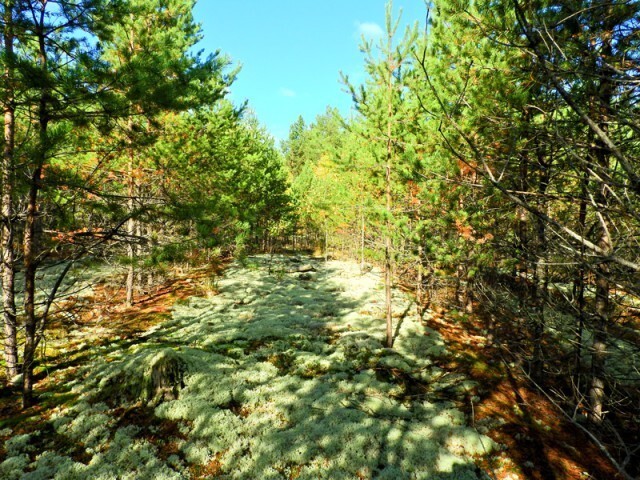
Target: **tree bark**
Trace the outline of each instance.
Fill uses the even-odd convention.
[[[391,230],[392,224],[391,220],[392,210],[392,191],[391,178],[393,155],[392,126],[393,120],[393,81],[394,61],[392,52],[392,34],[388,31],[388,43],[387,47],[388,55],[387,63],[388,71],[387,94],[387,135],[385,177],[385,203],[386,209],[385,230],[385,275],[384,279],[385,285],[386,335],[386,344],[388,348],[393,347],[392,297],[392,259],[391,255],[392,245]]]
[[[133,144],[133,120],[129,119],[129,131],[131,136],[129,148],[128,181],[128,207],[130,216],[127,222],[127,232],[129,239],[127,246],[128,258],[128,266],[126,282],[126,296],[125,301],[127,307],[131,307],[134,302],[135,278],[135,258],[136,249],[133,242],[136,231],[136,221],[134,217],[135,201],[134,197],[135,193],[134,165],[135,161],[135,156]]]
[[[361,218],[360,253],[360,263],[361,273],[364,273],[365,265],[365,222],[364,205],[361,205]]]
[[[585,312],[586,303],[585,298],[586,276],[586,253],[584,245],[581,244],[579,260],[579,264],[574,281],[574,296],[578,313],[577,323],[575,337],[573,385],[575,398],[574,399],[577,403],[582,401],[581,380],[583,346],[584,340],[584,330],[586,317]],[[588,209],[587,203],[589,182],[589,172],[585,166],[581,182],[581,187],[580,200],[578,212],[578,224],[581,236],[587,236],[586,222]],[[593,138],[590,138],[588,144],[593,143]]]
[[[423,250],[422,241],[420,238],[418,248],[418,258],[416,285],[416,292],[417,312],[421,320],[423,318],[424,310],[423,278],[424,277],[423,268]]]
[[[140,243],[139,243],[143,236],[142,222],[136,218],[135,225],[135,233],[136,237],[135,250],[135,255],[136,261],[142,257],[143,253],[143,249]],[[140,288],[142,288],[143,276],[143,270],[140,264],[141,263],[137,263],[136,276],[135,284]]]
[[[11,379],[18,374],[17,321],[15,299],[15,274],[14,225],[13,201],[15,125],[14,86],[13,82],[14,74],[13,69],[14,51],[13,12],[13,0],[4,1],[4,33],[3,37],[7,65],[4,74],[4,78],[6,95],[3,102],[4,116],[4,140],[1,182],[2,186],[1,213],[2,219],[0,237],[0,244],[2,268],[2,299],[4,334],[4,350],[7,378]]]
[[[591,407],[590,420],[599,425],[604,420],[606,399],[605,384],[605,366],[607,343],[607,325],[609,320],[610,306],[609,289],[610,291],[609,267],[607,259],[603,257],[596,267],[596,291],[595,306],[596,324],[594,328],[594,338],[592,348],[591,379],[589,393]],[[595,98],[593,100],[593,109],[598,113],[599,127],[608,136],[609,113],[613,95],[613,86],[607,72],[600,71],[600,80]],[[605,177],[600,183],[595,203],[601,210],[597,214],[599,229],[598,247],[605,253],[604,257],[612,250],[612,240],[610,232],[610,223],[606,209],[607,205],[608,190]],[[611,147],[599,136],[595,141],[592,153],[599,167],[608,175],[610,168]],[[607,26],[602,36],[603,40],[602,55],[607,59],[612,53],[611,36],[612,26]]]
[[[548,267],[548,248],[546,224],[542,219],[536,217],[536,234],[537,238],[533,269],[534,277],[532,284],[532,303],[534,307],[534,323],[533,340],[534,344],[532,370],[532,376],[542,382],[545,364],[543,348],[544,336],[546,326],[545,313],[545,305],[547,298],[549,280]],[[550,180],[550,170],[553,160],[545,161],[543,152],[538,151],[538,164],[541,170],[538,185],[539,209],[546,212],[548,208],[545,199]]]
[[[23,361],[23,408],[30,406],[33,398],[33,365],[37,341],[36,337],[37,325],[35,292],[36,282],[38,237],[36,227],[38,220],[38,195],[41,188],[42,171],[46,161],[49,147],[48,142],[49,107],[50,95],[48,87],[43,86],[41,90],[38,109],[38,146],[30,182],[28,195],[23,246],[25,281],[24,307],[25,311],[25,343]],[[44,26],[46,4],[42,4],[39,14],[39,20],[35,29],[39,48],[38,57],[40,72],[45,78],[48,74],[48,62],[45,42],[46,34]]]
[[[135,163],[134,140],[134,106],[130,104],[128,123],[129,141],[128,186],[128,207],[130,216],[127,222],[127,233],[129,236],[129,241],[127,246],[128,260],[129,261],[127,273],[126,284],[125,303],[127,307],[131,307],[134,302],[135,278],[135,259],[136,249],[133,240],[136,230],[136,221],[134,217],[135,201],[134,197],[136,188],[134,175]],[[129,50],[131,54],[135,54],[137,47],[135,34],[132,32],[129,39]],[[133,14],[131,18],[133,23]]]
[[[329,244],[328,235],[328,227],[327,220],[325,217],[324,226],[324,252],[325,262],[329,261],[328,260],[328,242]]]

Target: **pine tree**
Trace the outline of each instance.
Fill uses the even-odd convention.
[[[142,253],[140,246],[142,241],[140,217],[147,207],[141,191],[141,173],[144,169],[145,160],[140,154],[145,146],[152,142],[158,126],[155,120],[162,111],[179,111],[205,104],[212,104],[223,95],[226,88],[232,81],[234,73],[225,76],[222,72],[229,62],[217,53],[205,59],[191,53],[191,49],[200,39],[199,27],[193,19],[194,0],[131,0],[129,4],[130,12],[111,28],[110,38],[105,44],[105,59],[114,67],[118,81],[116,87],[127,110],[125,130],[127,146],[124,162],[128,177],[126,192],[129,214],[126,230],[129,238],[127,252],[129,265],[126,283],[126,304],[131,306],[134,300],[135,278],[137,259]]]
[[[97,83],[98,73],[103,66],[96,57],[96,50],[89,40],[80,37],[81,32],[93,35],[100,35],[102,25],[110,24],[114,4],[98,0],[85,0],[77,2],[59,2],[54,6],[46,2],[22,2],[23,20],[30,23],[24,27],[23,49],[26,57],[20,62],[22,89],[25,93],[24,106],[35,127],[36,134],[26,166],[25,174],[27,178],[26,211],[24,218],[23,257],[25,284],[24,290],[25,340],[22,370],[23,376],[23,405],[29,405],[32,399],[34,355],[46,323],[46,306],[42,315],[38,315],[36,301],[36,272],[44,257],[42,241],[41,193],[44,187],[43,175],[54,155],[66,140],[72,121],[85,122],[85,118],[99,114],[101,102],[96,101],[104,95]],[[50,294],[48,305],[52,302]]]
[[[3,73],[2,101],[4,125],[1,188],[2,193],[1,202],[1,216],[0,249],[2,253],[2,302],[4,333],[4,353],[8,379],[14,378],[19,372],[18,367],[17,324],[15,297],[15,282],[14,207],[15,130],[16,126],[15,115],[15,39],[16,3],[12,0],[7,0],[2,3],[3,19],[3,55],[2,59]]]
[[[366,134],[375,150],[374,155],[378,156],[383,178],[383,189],[384,257],[386,329],[386,345],[391,348],[393,344],[392,309],[393,257],[394,217],[395,213],[394,198],[394,173],[400,154],[403,149],[402,136],[404,129],[403,121],[408,115],[403,109],[403,100],[406,93],[405,79],[411,70],[411,50],[417,35],[416,27],[407,29],[403,38],[398,45],[393,45],[399,24],[399,19],[393,20],[391,1],[386,7],[386,35],[379,45],[380,57],[376,57],[371,42],[364,41],[362,48],[366,55],[366,66],[369,77],[366,84],[358,90],[350,84],[348,78],[343,79],[350,89],[359,112],[367,120],[368,128]]]

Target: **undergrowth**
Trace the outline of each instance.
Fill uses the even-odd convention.
[[[465,377],[439,367],[448,354],[442,337],[422,324],[409,300],[400,292],[394,292],[396,331],[394,349],[383,347],[383,296],[376,271],[361,276],[357,265],[338,261],[313,263],[317,271],[311,280],[297,272],[286,257],[251,257],[248,269],[236,263],[216,285],[219,295],[190,298],[174,307],[171,318],[135,342],[118,349],[106,349],[76,373],[68,388],[75,402],[53,408],[46,432],[10,436],[4,444],[1,478],[111,478],[244,478],[279,479],[302,478],[475,479],[484,476],[475,465],[476,459],[497,449],[496,443],[469,426],[459,406],[473,394],[475,384]]]

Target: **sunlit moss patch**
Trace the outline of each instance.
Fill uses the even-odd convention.
[[[85,367],[86,379],[72,386],[78,401],[69,408],[60,408],[51,420],[52,429],[86,452],[84,460],[62,449],[35,452],[32,438],[16,436],[5,443],[7,458],[0,466],[0,476],[11,471],[11,478],[188,478],[196,473],[231,479],[452,478],[478,478],[474,460],[496,448],[492,440],[466,425],[464,414],[455,406],[475,385],[462,376],[451,374],[434,365],[434,358],[448,355],[442,337],[422,325],[411,303],[401,292],[394,292],[396,331],[394,349],[384,346],[383,293],[379,288],[379,271],[361,275],[357,265],[346,262],[313,262],[313,278],[302,278],[287,257],[252,256],[250,269],[235,263],[217,283],[218,295],[205,298],[191,298],[174,308],[172,318],[157,328],[136,345],[106,354]],[[152,411],[158,423],[136,418],[135,412]],[[160,428],[166,421],[175,431]]]

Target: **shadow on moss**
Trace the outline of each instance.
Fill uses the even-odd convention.
[[[450,374],[433,364],[432,357],[447,355],[443,340],[436,333],[425,328],[402,293],[395,292],[397,327],[394,349],[384,348],[383,292],[376,287],[380,280],[373,272],[362,276],[356,264],[307,260],[315,269],[313,280],[303,280],[290,270],[287,257],[273,259],[252,257],[252,270],[235,264],[218,284],[220,294],[209,298],[193,298],[175,307],[172,318],[138,344],[123,351],[111,351],[88,366],[87,380],[75,387],[83,402],[55,419],[56,428],[96,452],[87,466],[65,461],[57,474],[75,470],[102,476],[109,457],[108,471],[116,477],[124,474],[152,478],[188,478],[195,471],[217,478],[304,479],[381,478],[396,479],[431,478],[481,478],[473,459],[496,448],[492,441],[465,425],[465,416],[455,405],[472,389],[463,377]],[[159,420],[175,427],[166,439],[138,434],[146,422],[121,412],[139,405],[156,405],[154,412]],[[121,448],[137,451],[140,461],[134,466]],[[171,442],[170,455],[162,454],[165,440]]]

